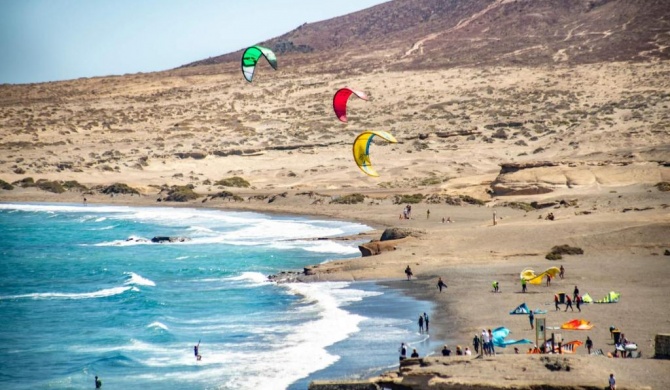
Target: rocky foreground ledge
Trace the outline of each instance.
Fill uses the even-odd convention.
[[[617,374],[639,369],[644,366],[657,365],[667,367],[668,361],[652,359],[614,359],[601,356],[587,356],[506,354],[493,357],[461,356],[445,357],[439,356],[415,359],[407,359],[399,366],[399,371],[391,372],[366,380],[336,381],[315,381],[309,384],[309,390],[438,390],[500,390],[504,389],[533,390],[602,390],[608,388],[607,380],[611,371]],[[616,389],[627,389],[648,390],[652,388],[638,383],[621,383],[620,379]]]

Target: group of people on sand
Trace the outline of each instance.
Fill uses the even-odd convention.
[[[403,210],[402,215],[401,213],[400,219],[411,219],[411,212],[412,210],[411,205],[407,204]],[[429,216],[429,213],[428,214]]]
[[[400,355],[399,358],[400,361],[407,359],[407,346],[408,345],[403,342],[402,342],[400,347],[399,350]],[[409,356],[412,358],[419,358],[419,355],[416,349],[417,348],[413,348],[413,353]]]

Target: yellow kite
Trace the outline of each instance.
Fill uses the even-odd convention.
[[[559,267],[551,267],[537,276],[532,269],[524,269],[520,274],[520,278],[525,280],[529,283],[533,284],[538,285],[542,283],[544,277],[548,274],[553,278],[559,275],[560,271]]]
[[[354,159],[360,169],[368,175],[376,177],[379,176],[375,169],[372,167],[369,154],[369,149],[373,139],[376,135],[392,143],[398,143],[394,136],[387,132],[383,131],[368,131],[365,131],[358,135],[353,144],[353,153]]]

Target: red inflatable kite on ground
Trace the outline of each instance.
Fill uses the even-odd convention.
[[[333,98],[333,106],[335,113],[339,120],[343,122],[347,122],[346,112],[346,108],[349,97],[353,94],[359,98],[367,101],[368,99],[365,93],[358,91],[352,89],[348,87],[344,87],[336,92]]]

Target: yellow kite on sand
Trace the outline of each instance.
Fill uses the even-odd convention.
[[[530,269],[524,269],[520,274],[520,278],[525,280],[529,283],[537,285],[541,284],[543,280],[548,273],[553,278],[557,277],[560,273],[560,269],[557,267],[552,267],[538,275],[535,274],[534,270]]]

